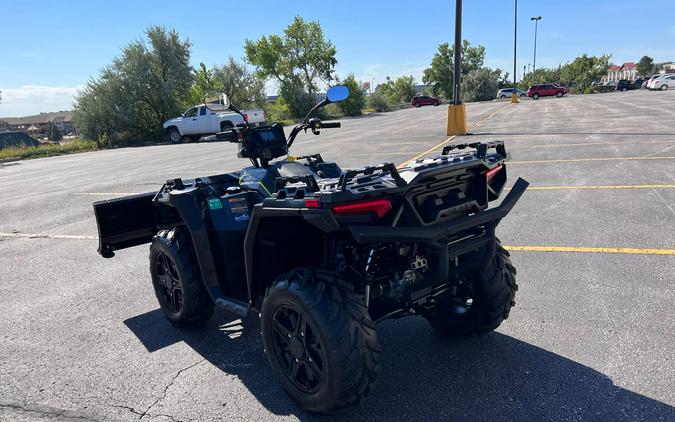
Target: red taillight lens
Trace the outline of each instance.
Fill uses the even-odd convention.
[[[369,213],[375,213],[379,219],[383,217],[392,209],[391,203],[385,199],[379,199],[377,200],[373,200],[336,206],[332,207],[333,213],[341,215]]]
[[[320,205],[319,200],[317,199],[305,199],[305,207],[310,208],[318,208]]]
[[[502,170],[503,166],[501,164],[486,172],[486,179],[488,184],[490,184],[494,178],[497,173]]]

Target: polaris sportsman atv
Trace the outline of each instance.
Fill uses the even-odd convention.
[[[349,97],[347,86],[335,86],[286,137],[281,124],[251,128],[247,124],[219,133],[217,138],[239,144],[239,157],[248,158],[253,165],[236,172],[198,178],[167,180],[159,191],[93,203],[99,231],[99,254],[110,259],[116,250],[151,242],[149,259],[152,283],[163,313],[174,326],[195,326],[210,318],[216,305],[244,317],[251,309],[260,315],[263,344],[272,369],[289,395],[309,411],[330,412],[354,406],[370,391],[379,371],[376,323],[387,318],[419,314],[435,328],[449,335],[468,335],[495,330],[508,315],[517,289],[514,266],[495,234],[495,228],[517,202],[529,183],[519,178],[499,206],[488,208],[489,202],[497,199],[506,184],[506,151],[503,142],[476,143],[445,146],[441,155],[416,161],[400,171],[391,163],[346,170],[316,154],[294,158],[287,153],[299,133],[340,127],[340,123],[327,123],[311,116],[316,109]],[[237,110],[223,94],[205,98],[206,106],[215,111]]]

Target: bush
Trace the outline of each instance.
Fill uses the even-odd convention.
[[[350,74],[340,83],[349,87],[350,95],[348,99],[336,104],[345,116],[358,116],[362,114],[362,110],[366,104],[365,91],[362,87],[361,83],[358,82],[353,74]]]
[[[267,120],[271,122],[285,122],[293,119],[293,117],[290,108],[281,96],[279,96],[275,103],[271,104],[266,112],[267,116]]]
[[[495,94],[498,90],[501,71],[498,69],[494,70],[487,68],[481,68],[470,72],[464,79],[462,83],[463,98],[465,102],[493,100]]]
[[[62,143],[64,144],[44,144],[32,147],[15,147],[5,148],[0,150],[0,159],[15,158],[21,159],[30,158],[35,158],[67,154],[88,151],[97,149],[97,145],[95,142],[76,139]]]
[[[368,98],[368,107],[373,109],[377,112],[383,112],[389,110],[389,105],[386,96],[382,92],[376,91]]]

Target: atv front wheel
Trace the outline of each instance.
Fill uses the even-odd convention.
[[[511,264],[509,252],[505,250],[497,239],[494,255],[483,270],[467,275],[458,286],[456,294],[452,295],[448,294],[440,298],[434,311],[430,314],[425,316],[433,327],[448,335],[457,336],[478,334],[495,330],[508,316],[511,308],[515,303],[514,298],[518,287],[515,280],[516,268]]]
[[[267,291],[261,310],[261,320],[262,336],[266,354],[273,371],[289,395],[308,411],[327,413],[338,411],[358,404],[371,388],[379,372],[378,357],[380,349],[375,326],[361,297],[350,286],[332,272],[310,268],[303,268],[292,271],[277,278]]]
[[[189,236],[184,232],[177,229],[163,231],[154,237],[150,249],[150,270],[154,289],[161,308],[166,317],[173,325],[183,327],[191,327],[199,325],[208,319],[213,313],[214,305],[202,283],[198,264]]]

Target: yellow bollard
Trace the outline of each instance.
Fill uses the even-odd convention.
[[[514,91],[512,94],[511,103],[519,103],[519,99],[517,94]]]
[[[465,105],[463,104],[456,105],[450,104],[448,107],[447,134],[448,136],[455,135],[465,135],[467,132],[467,125],[466,120]]]

